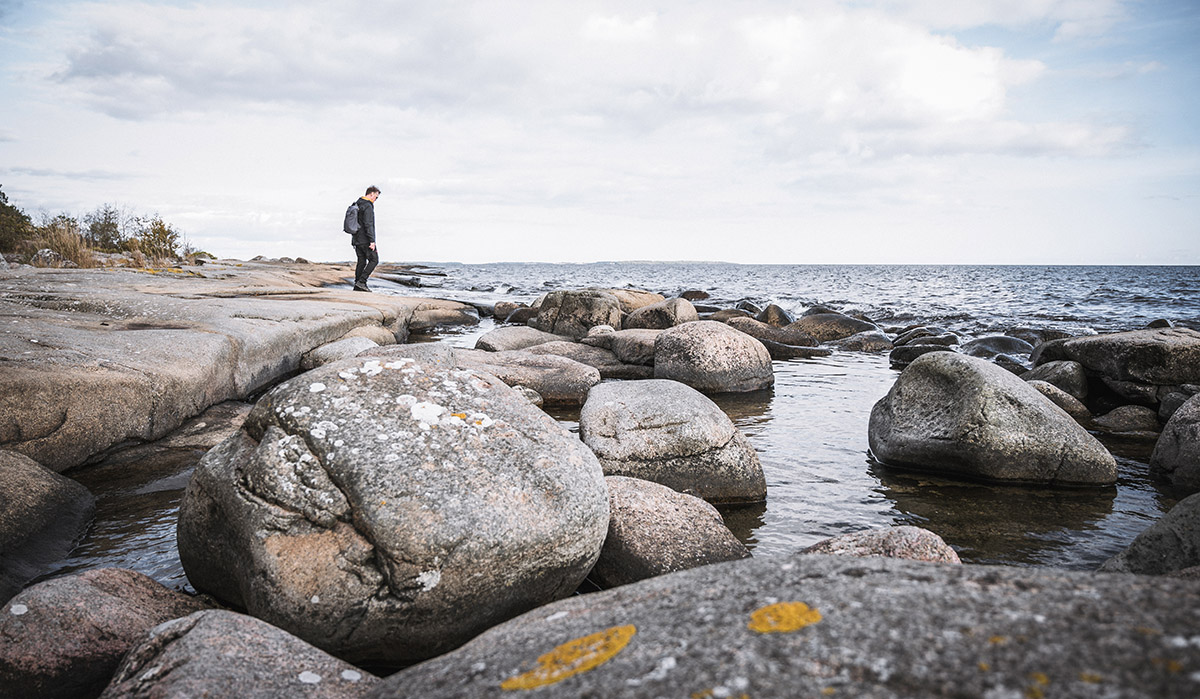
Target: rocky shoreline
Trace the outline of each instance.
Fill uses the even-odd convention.
[[[790,556],[751,558],[711,506],[770,499],[755,450],[708,396],[770,388],[774,362],[844,352],[886,352],[903,373],[870,415],[871,454],[886,466],[1040,488],[1109,486],[1118,478],[1112,456],[1093,433],[1155,442],[1152,470],[1186,494],[1200,491],[1200,331],[1170,326],[1075,339],[1033,330],[968,339],[936,327],[888,327],[817,306],[796,318],[782,308],[706,308],[697,292],[673,298],[631,289],[554,290],[532,304],[474,304],[343,291],[348,266],[219,260],[198,270],[7,270],[0,273],[0,583],[0,684],[17,696],[238,696],[476,696],[534,690],[561,696],[781,696],[836,693],[857,696],[1192,696],[1200,685],[1200,493],[1186,498],[1099,573],[963,565],[935,534],[909,527],[859,532]],[[100,568],[25,586],[71,545],[91,516],[92,494],[63,475],[133,444],[186,443],[206,409],[241,403],[219,430],[189,443],[206,453],[192,476],[179,512],[178,551],[198,597],[176,592],[132,571]],[[406,343],[411,333],[478,321],[481,312],[499,321],[472,349]],[[539,406],[580,406],[579,436],[572,435]],[[570,597],[584,581],[605,591]]]

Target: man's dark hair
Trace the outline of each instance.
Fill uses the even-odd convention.
[[[372,193],[381,193],[381,190],[374,186],[371,186],[366,189],[365,195],[369,195]]]

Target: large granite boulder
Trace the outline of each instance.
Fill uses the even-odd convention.
[[[1136,537],[1129,547],[1104,563],[1099,570],[1106,572],[1134,573],[1149,575],[1164,575],[1200,565],[1200,493],[1195,493],[1180,501],[1160,519]]]
[[[547,405],[582,405],[590,387],[600,382],[601,374],[596,368],[562,356],[547,354],[535,354],[526,350],[514,351],[489,352],[480,350],[454,349],[454,357],[458,366],[492,374],[511,386],[519,385],[532,389],[540,394]]]
[[[1057,406],[1015,375],[985,360],[947,351],[920,356],[902,372],[889,393],[872,408],[869,427],[869,446],[876,459],[895,466],[998,481],[1046,483],[1060,485],[1107,485],[1115,482],[1117,473],[1115,459],[1100,443]]]
[[[628,364],[619,360],[613,352],[603,348],[570,341],[555,341],[528,347],[523,351],[535,355],[549,355],[563,357],[594,368],[599,372],[601,379],[644,379],[653,377],[653,368],[640,364]]]
[[[1150,461],[1151,471],[1178,487],[1190,492],[1200,491],[1200,393],[1188,399],[1181,407],[1176,410],[1164,427],[1153,451]]]
[[[610,294],[617,298],[622,312],[626,314],[632,313],[643,307],[664,301],[665,297],[661,294],[640,289],[626,288],[619,289],[610,288],[600,290]]]
[[[56,561],[66,556],[85,531],[95,512],[95,498],[84,486],[48,469],[26,456],[15,452],[0,450],[0,604],[20,591],[23,585],[43,572]]]
[[[479,337],[475,344],[475,349],[490,351],[503,351],[520,350],[541,344],[569,339],[565,337],[544,332],[528,326],[507,326],[494,329]]]
[[[192,584],[353,663],[405,663],[443,653],[497,622],[573,592],[597,559],[607,527],[608,501],[601,469],[593,454],[576,437],[495,377],[468,370],[439,368],[406,359],[357,359],[327,365],[281,384],[257,402],[241,431],[208,453],[191,479],[180,509],[178,540],[181,560]]]
[[[895,348],[889,353],[889,362],[892,368],[904,369],[918,358],[924,355],[939,352],[955,352],[955,347],[938,344],[922,344],[918,342],[893,347]]]
[[[1088,381],[1086,373],[1082,365],[1077,362],[1068,360],[1046,362],[1023,374],[1021,378],[1030,381],[1044,381],[1053,385],[1080,401],[1086,400],[1088,393]]]
[[[1033,345],[1023,339],[1001,335],[993,335],[978,338],[964,343],[960,346],[960,351],[970,356],[991,359],[1001,354],[1014,355],[1030,355],[1034,349]]]
[[[773,303],[768,305],[754,318],[761,322],[774,327],[782,328],[796,321],[794,317],[789,311]]]
[[[804,333],[813,337],[819,342],[825,342],[842,339],[862,332],[882,330],[877,325],[839,313],[819,313],[810,315],[804,315],[785,329]]]
[[[610,507],[609,530],[600,556],[588,579],[605,589],[656,576],[708,564],[748,557],[750,553],[725,525],[720,513],[704,500],[649,481],[619,476],[610,476],[605,478],[609,489]]]
[[[756,452],[719,407],[699,392],[679,382],[664,380],[602,383],[592,389],[581,411],[579,423],[580,437],[597,455],[606,475],[622,475],[652,481],[715,503],[737,503],[760,502],[766,497],[765,478]]]
[[[940,536],[928,530],[912,526],[897,526],[872,529],[841,535],[826,539],[804,549],[802,553],[811,553],[865,557],[887,557],[941,563],[960,564],[959,555]]]
[[[770,354],[760,341],[723,323],[712,321],[696,321],[663,331],[655,341],[655,378],[676,380],[705,392],[746,392],[768,388],[775,383]]]
[[[0,685],[6,698],[75,699],[98,696],[110,680],[123,656],[144,637],[147,631],[160,623],[197,612],[210,606],[200,599],[168,589],[143,574],[124,569],[100,568],[48,580],[29,587],[0,610]]]
[[[699,320],[695,307],[688,301],[681,298],[674,298],[641,307],[626,316],[623,323],[624,329],[665,329],[689,322]]]
[[[546,332],[576,338],[586,335],[589,328],[599,325],[607,325],[617,328],[621,327],[622,311],[618,298],[609,291],[591,289],[574,291],[559,291],[549,292],[541,304],[537,316],[529,321],[530,326]]]
[[[1161,428],[1158,421],[1157,411],[1144,406],[1134,405],[1124,405],[1097,417],[1091,423],[1094,428],[1107,433],[1131,438],[1150,439],[1157,439]]]
[[[330,655],[294,636],[259,619],[229,611],[211,610],[199,612],[158,625],[126,657],[102,696],[106,699],[145,697],[189,699],[193,697],[227,697],[272,699],[286,697],[336,699],[364,696],[379,681],[377,677]]]
[[[655,344],[662,331],[650,329],[620,330],[612,334],[609,348],[619,360],[625,363],[652,366],[654,362],[654,356]]]
[[[1187,697],[1195,694],[1194,668],[1200,667],[1200,646],[1189,641],[1200,627],[1200,587],[1194,581],[1029,568],[945,565],[886,558],[859,558],[806,554],[757,558],[705,566],[558,602],[491,629],[459,650],[395,674],[382,682],[372,697],[505,697],[527,688],[549,697],[614,697],[998,697],[1046,696]]]
[[[1079,362],[1088,372],[1115,380],[1162,386],[1200,383],[1200,331],[1184,328],[1165,328],[1141,330],[1103,335],[1079,337],[1052,341],[1040,346],[1036,361],[1039,365],[1049,361],[1067,359]]]

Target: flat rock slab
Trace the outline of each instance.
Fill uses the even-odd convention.
[[[603,348],[571,341],[555,341],[529,347],[522,351],[537,355],[551,355],[564,357],[594,368],[599,372],[601,379],[646,379],[654,376],[652,367],[636,364],[628,364],[620,361],[612,351]]]
[[[163,699],[203,697],[260,698],[292,697],[335,699],[364,696],[379,680],[373,675],[338,659],[289,634],[258,619],[228,611],[212,610],[200,612],[159,625],[150,631],[147,638],[129,653],[101,697],[105,699],[119,699],[141,697]]]
[[[415,308],[429,301],[321,288],[322,284],[340,284],[348,268],[331,265],[278,265],[221,261],[204,265],[202,273],[101,270],[20,269],[6,271],[0,297],[0,406],[0,447],[20,452],[59,472],[86,462],[90,457],[123,442],[157,440],[214,403],[241,398],[297,370],[304,352],[342,337],[357,326],[369,325],[386,327],[397,339],[405,338]]]
[[[1088,372],[1117,380],[1158,385],[1174,385],[1200,383],[1200,331],[1184,328],[1162,328],[1066,339],[1054,342],[1041,353],[1044,360],[1068,359],[1080,362]]]
[[[540,394],[547,405],[582,405],[590,388],[600,382],[601,375],[598,369],[565,357],[549,354],[534,354],[524,350],[512,351],[488,352],[481,350],[454,349],[454,357],[458,366],[492,374],[511,386],[520,385],[534,390]]]
[[[35,697],[40,699],[94,697],[103,690],[124,656],[155,625],[211,607],[203,600],[170,590],[146,576],[127,569],[102,568],[41,582],[27,589],[0,610],[0,684],[6,698]]]
[[[528,326],[508,326],[494,329],[479,337],[476,342],[475,349],[490,351],[522,350],[539,344],[567,340],[571,338],[544,332]]]
[[[1200,586],[1189,580],[997,567],[934,564],[892,559],[801,554],[711,565],[555,603],[493,628],[457,651],[403,671],[383,681],[371,697],[508,697],[525,695],[513,690],[535,688],[538,696],[705,697],[999,697],[1054,696],[1187,697],[1196,695],[1200,645],[1193,641],[1200,624]]]

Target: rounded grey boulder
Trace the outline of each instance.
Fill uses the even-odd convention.
[[[961,564],[960,556],[940,536],[928,530],[912,526],[898,526],[873,529],[836,536],[817,543],[803,550],[804,554],[815,553],[864,557],[887,557],[941,563]]]
[[[624,329],[664,329],[685,323],[698,320],[698,314],[694,307],[688,300],[680,298],[673,298],[644,306],[637,309],[627,315],[624,320]]]
[[[192,584],[351,662],[405,663],[442,653],[499,621],[573,592],[597,559],[607,529],[608,499],[599,462],[575,436],[492,375],[423,365],[407,358],[355,359],[327,365],[277,386],[257,403],[240,431],[207,454],[191,479],[180,509],[178,540],[181,560]]]
[[[842,339],[864,332],[881,330],[878,326],[872,323],[839,313],[817,313],[810,315],[805,315],[784,329],[802,332],[813,337],[819,342],[825,342]]]
[[[528,326],[505,326],[491,330],[478,338],[475,345],[475,349],[490,351],[497,351],[520,350],[541,344],[569,339],[562,336],[544,332]]]
[[[704,500],[678,492],[665,486],[644,480],[610,475],[606,478],[610,500],[609,530],[599,559],[588,578],[603,588],[615,587],[655,576],[708,564],[748,557],[750,553],[725,525],[720,513]]]
[[[1150,465],[1152,473],[1159,475],[1178,487],[1184,488],[1188,492],[1200,491],[1200,393],[1189,399],[1176,410],[1164,427],[1151,456]]]
[[[871,411],[868,439],[873,456],[889,465],[990,480],[1043,483],[1059,485],[1107,485],[1115,482],[1117,473],[1115,458],[1091,435],[1078,425],[1068,414],[1015,375],[985,360],[950,352],[937,352],[920,356],[903,371],[887,395]]]
[[[764,389],[774,385],[774,375],[769,352],[758,340],[723,323],[712,321],[696,321],[665,330],[655,339],[654,378],[676,380],[705,392],[745,392]]]
[[[720,408],[701,393],[679,382],[664,380],[646,380],[599,384],[592,389],[580,413],[580,437],[597,455],[606,475],[621,475],[652,481],[715,503],[739,503],[760,502],[766,498],[765,478],[757,454]]]
[[[1023,374],[1022,378],[1028,381],[1040,380],[1050,383],[1080,401],[1086,400],[1088,393],[1088,380],[1083,366],[1077,362],[1066,360],[1059,360],[1045,363]]]
[[[1065,411],[1073,418],[1078,421],[1090,420],[1092,416],[1091,412],[1074,396],[1068,393],[1050,382],[1034,379],[1024,379],[1035,389]]]
[[[558,291],[550,292],[541,303],[536,318],[530,320],[529,325],[542,331],[577,338],[584,336],[591,327],[599,325],[607,325],[617,328],[621,327],[622,315],[621,303],[617,297],[609,291],[590,289],[574,291]]]
[[[1103,572],[1134,573],[1148,575],[1164,575],[1200,565],[1200,493],[1195,493],[1180,501],[1160,519],[1136,537],[1129,547],[1104,563],[1099,569]]]
[[[306,371],[325,364],[355,356],[364,351],[376,348],[381,345],[372,339],[361,336],[352,336],[319,346],[303,355],[300,364],[300,369]]]

